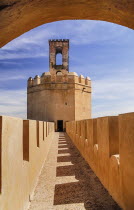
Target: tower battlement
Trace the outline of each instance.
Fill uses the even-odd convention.
[[[27,83],[27,87],[30,88],[34,86],[50,83],[61,83],[65,84],[70,83],[74,83],[84,85],[91,87],[91,79],[88,77],[84,78],[84,76],[82,75],[78,76],[78,74],[74,72],[67,73],[69,74],[67,75],[58,74],[54,76],[49,73],[51,72],[46,72],[41,75],[42,76],[37,75],[33,78],[31,77],[29,78]]]
[[[68,42],[69,44],[69,39],[49,39],[49,43],[52,42]]]

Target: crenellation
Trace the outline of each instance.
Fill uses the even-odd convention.
[[[85,84],[85,79],[83,75],[80,75],[79,78],[79,83],[84,84]]]
[[[91,81],[90,77],[86,77],[85,81],[85,85],[91,86]]]
[[[37,74],[34,78],[34,80],[31,76],[28,80],[28,87],[30,87],[40,85],[47,83],[52,83],[50,82],[59,83],[57,82],[64,83],[81,83],[82,85],[91,86],[91,79],[88,77],[84,78],[84,76],[83,75],[77,76],[79,75],[75,72],[69,72],[67,75],[63,74],[59,71],[56,75],[50,74],[50,72],[46,72],[42,73],[41,77],[38,75]]]
[[[46,73],[45,71],[44,73],[42,73],[41,77],[44,77]]]
[[[32,87],[33,85],[33,78],[31,77],[30,76],[27,82],[27,87]]]
[[[42,73],[41,78],[40,76],[41,84],[45,83],[44,82],[45,73],[46,72]]]
[[[38,122],[39,127],[37,132],[37,120],[24,120],[20,118],[11,117],[7,116],[0,116],[0,139],[1,145],[0,149],[1,157],[1,166],[0,170],[3,172],[0,175],[0,188],[1,192],[0,197],[0,210],[21,210],[28,209],[29,204],[29,200],[31,199],[43,165],[44,165],[44,161],[47,157],[51,143],[53,142],[54,130],[54,123],[49,121],[49,133],[43,137],[43,133],[46,134],[47,127],[46,122]],[[37,141],[38,140],[39,147],[38,148]]]
[[[39,85],[40,83],[40,76],[38,75],[37,74],[34,78],[33,82],[33,86]]]
[[[78,76],[75,72],[71,72],[69,73],[68,74],[68,83],[77,83],[78,81]]]
[[[52,42],[69,42],[69,39],[49,39],[49,43]]]

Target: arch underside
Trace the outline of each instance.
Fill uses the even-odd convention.
[[[95,20],[101,20],[111,22],[125,26],[130,27],[128,28],[134,29],[134,0],[76,0],[1,0],[0,3],[0,48],[6,44],[10,41],[24,33],[34,28],[43,24],[55,21],[64,20],[78,19]]]

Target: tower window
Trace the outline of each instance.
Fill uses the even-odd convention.
[[[56,65],[62,65],[62,54],[61,53],[57,53],[56,56]]]

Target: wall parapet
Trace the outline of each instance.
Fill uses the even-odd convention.
[[[43,164],[46,159],[49,149],[53,139],[54,131],[55,131],[53,122],[47,122],[32,120],[23,120],[19,118],[10,117],[6,116],[0,116],[0,177],[0,209],[5,210],[14,210],[14,209],[18,210],[27,209],[30,200],[31,200],[36,183],[41,169]]]
[[[103,117],[93,119],[78,121],[72,121],[66,123],[66,131],[74,143],[90,166],[98,177],[102,183],[112,196],[117,203],[124,209],[127,210],[134,209],[134,163],[134,113],[128,113],[117,116]]]
[[[27,87],[29,88],[39,85],[41,85],[49,83],[76,83],[88,86],[91,86],[91,79],[88,77],[84,78],[84,76],[82,75],[78,76],[77,73],[73,72],[69,72],[66,76],[64,73],[64,75],[60,72],[56,75],[51,75],[50,72],[44,72],[41,76],[41,77],[38,75],[35,76],[34,79],[31,77],[30,76],[27,83]]]

